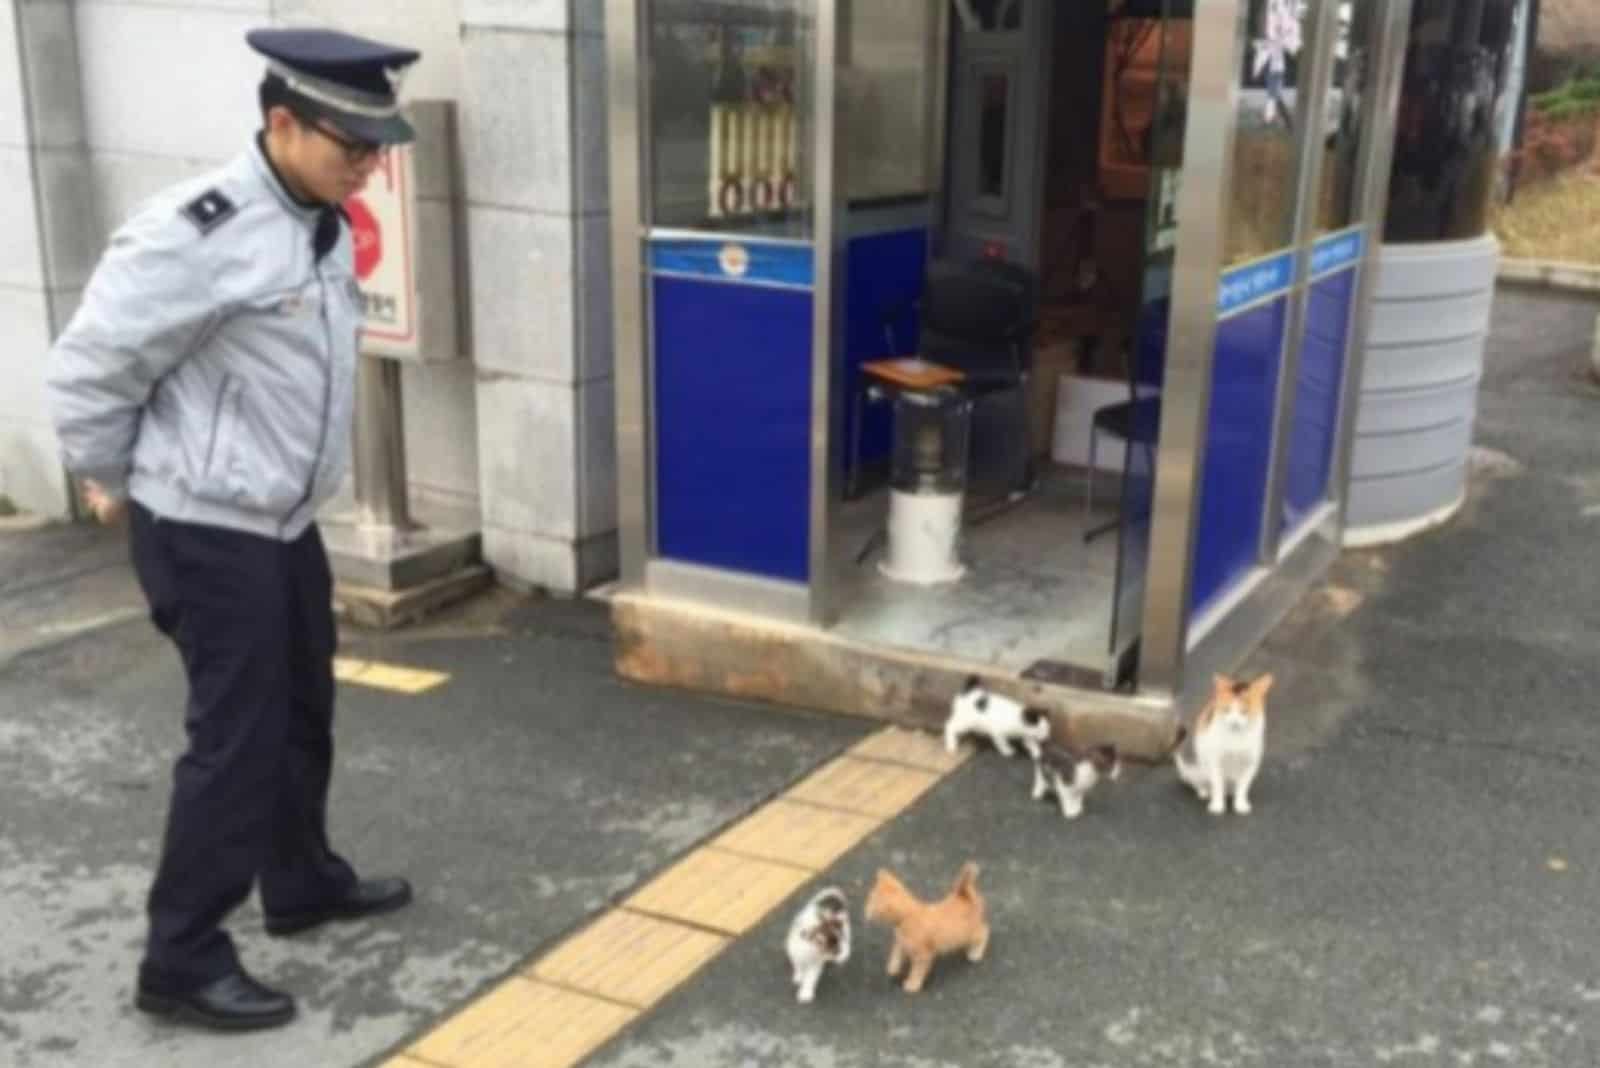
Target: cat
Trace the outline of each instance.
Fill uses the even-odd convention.
[[[1269,673],[1247,683],[1216,674],[1213,681],[1213,696],[1197,717],[1192,733],[1192,756],[1186,756],[1181,747],[1173,754],[1179,776],[1208,806],[1209,813],[1219,815],[1225,812],[1230,791],[1234,812],[1243,815],[1253,811],[1248,794],[1260,769],[1264,753],[1266,697],[1275,680]]]
[[[795,917],[790,925],[786,945],[799,1003],[808,1004],[814,1000],[817,984],[827,964],[842,965],[850,958],[851,937],[848,907],[843,892],[836,887],[829,887],[814,895]]]
[[[962,691],[951,700],[951,711],[944,728],[944,738],[947,751],[955,753],[960,738],[970,732],[987,736],[1000,754],[1009,757],[1013,755],[1012,742],[1019,742],[1036,760],[1042,743],[1051,733],[1050,718],[1043,710],[1027,706],[1011,698],[990,692],[982,686],[975,675],[967,679]]]
[[[902,988],[913,995],[921,990],[936,957],[963,950],[970,962],[982,961],[991,939],[986,904],[977,886],[978,865],[970,860],[963,865],[947,897],[931,904],[918,899],[888,869],[880,869],[864,907],[868,921],[894,927],[894,941],[888,961],[887,974],[896,979],[909,960],[910,968]]]
[[[1078,752],[1054,741],[1047,741],[1034,759],[1033,799],[1038,801],[1054,791],[1064,819],[1076,819],[1082,812],[1086,795],[1103,779],[1118,780],[1121,776],[1123,761],[1115,745],[1100,745]]]

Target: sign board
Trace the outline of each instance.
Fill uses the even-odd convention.
[[[415,359],[421,356],[418,289],[415,257],[417,248],[415,184],[412,146],[402,145],[387,150],[363,190],[344,202],[352,227],[356,277],[365,306],[365,323],[362,338],[362,352],[374,355]]]

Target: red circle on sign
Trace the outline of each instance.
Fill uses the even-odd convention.
[[[361,280],[366,280],[376,268],[382,257],[382,239],[379,224],[375,216],[359,196],[353,196],[344,203],[351,222],[356,276]]]

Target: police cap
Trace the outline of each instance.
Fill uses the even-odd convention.
[[[421,57],[419,51],[397,47],[331,29],[277,28],[252,30],[245,36],[249,45],[268,59],[268,76],[282,81],[295,105],[331,121],[354,138],[377,144],[404,143],[414,139],[414,129],[401,113],[398,101],[400,84],[408,67]]]

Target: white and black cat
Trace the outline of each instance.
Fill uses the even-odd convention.
[[[1039,800],[1054,792],[1064,818],[1075,819],[1082,813],[1086,795],[1103,779],[1120,779],[1123,760],[1114,745],[1094,746],[1080,753],[1052,741],[1046,741],[1034,759],[1033,800]]]
[[[975,675],[967,679],[962,691],[952,699],[951,711],[944,728],[944,740],[948,751],[955,752],[961,738],[968,734],[980,734],[988,738],[1000,754],[1008,757],[1013,755],[1012,743],[1019,744],[1036,760],[1042,744],[1051,734],[1050,717],[1041,709],[1028,706],[1012,698],[991,692],[982,686]]]
[[[842,965],[849,959],[851,944],[850,922],[847,902],[842,891],[836,887],[829,887],[816,894],[800,911],[791,923],[786,942],[786,949],[793,972],[792,980],[797,989],[797,1001],[808,1004],[814,1000],[817,984],[827,964]]]

